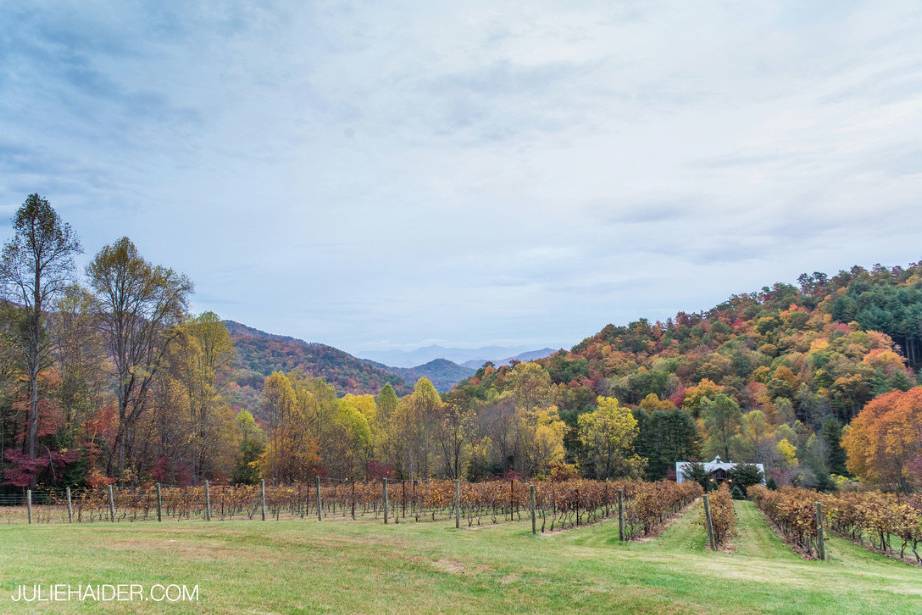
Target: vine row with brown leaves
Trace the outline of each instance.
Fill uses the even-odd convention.
[[[816,556],[817,533],[815,503],[820,502],[823,506],[825,525],[832,531],[859,544],[902,559],[911,551],[917,564],[922,564],[919,548],[922,543],[922,494],[904,496],[876,491],[824,494],[804,489],[790,488],[772,491],[760,486],[749,488],[749,494],[757,505],[779,529],[785,538],[808,557]]]
[[[727,484],[723,483],[718,490],[709,493],[709,506],[711,517],[711,524],[714,535],[714,540],[717,547],[725,545],[733,534],[736,526],[736,519],[732,497]],[[707,532],[707,522],[704,510],[702,510],[702,524]]]
[[[616,515],[619,490],[624,492],[625,533],[627,538],[649,535],[702,493],[697,483],[623,481],[579,480],[535,482],[535,508],[542,532],[590,524]],[[458,516],[468,526],[528,520],[530,516],[530,484],[517,480],[495,480],[460,484],[460,510],[455,509],[455,482],[450,480],[387,481],[387,517],[392,523],[449,520]],[[368,518],[382,521],[385,515],[384,481],[359,482],[322,479],[318,510],[317,484],[267,485],[265,491],[265,516],[271,519],[349,519]],[[250,520],[264,517],[260,485],[210,485],[207,496],[212,520]],[[204,486],[161,487],[161,519],[178,521],[207,518],[206,493]],[[114,520],[118,522],[148,521],[157,520],[157,492],[154,486],[113,488]],[[71,502],[72,520],[77,523],[106,522],[113,518],[107,488],[73,491]],[[65,495],[59,492],[34,492],[33,497],[33,523],[68,522],[68,514]],[[7,513],[6,518],[23,522],[23,507],[18,507],[14,518]]]

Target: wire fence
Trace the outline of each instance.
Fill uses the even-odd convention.
[[[362,519],[385,523],[454,521],[455,527],[470,527],[531,520],[533,532],[548,532],[591,524],[617,515],[621,537],[626,540],[650,534],[702,493],[697,483],[585,480],[549,481],[493,480],[481,482],[442,480],[395,480],[365,481],[320,477],[313,482],[289,485],[225,485],[167,486],[159,484],[133,487],[110,486],[93,489],[39,489],[0,495],[0,523],[28,523],[35,524],[163,521],[290,520],[296,519],[326,521]]]

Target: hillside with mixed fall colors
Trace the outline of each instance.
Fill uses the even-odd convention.
[[[610,396],[633,409],[641,427],[636,451],[648,460],[647,471],[651,478],[664,474],[680,453],[692,457],[720,454],[744,461],[761,461],[773,468],[779,480],[799,479],[803,483],[826,484],[830,475],[847,473],[839,440],[841,429],[873,398],[891,390],[907,390],[917,384],[917,371],[922,360],[922,263],[905,267],[863,269],[859,266],[830,277],[821,273],[800,276],[797,286],[780,282],[753,293],[736,295],[704,313],[680,313],[664,322],[637,321],[624,326],[609,325],[569,350],[536,362],[547,371],[553,390],[552,401],[572,431],[580,415],[595,408],[598,396]],[[486,404],[512,393],[516,383],[513,368],[487,366],[457,388],[455,394],[475,398]],[[697,433],[676,450],[675,443],[662,444],[670,411],[686,414],[694,420]],[[708,412],[707,403],[722,393],[736,406],[723,425]],[[569,457],[576,460],[579,443],[572,437],[567,439]]]
[[[477,478],[498,477],[673,478],[677,461],[720,458],[764,465],[769,486],[796,485],[830,490],[859,483],[903,492],[922,488],[922,389],[917,371],[922,361],[922,264],[800,276],[797,285],[778,283],[754,293],[736,295],[705,313],[680,313],[665,322],[638,321],[622,326],[609,325],[570,349],[543,358],[499,366],[489,363],[446,392],[446,387],[472,371],[445,360],[401,370],[358,358],[332,347],[269,334],[206,313],[189,313],[192,281],[177,271],[145,260],[130,238],[120,237],[97,252],[80,281],[73,273],[78,239],[46,200],[31,194],[17,213],[14,232],[0,260],[0,450],[1,492],[42,484],[57,487],[157,481],[180,484],[209,482],[305,482],[318,477]],[[37,278],[29,273],[52,246],[56,261]],[[29,285],[42,284],[47,301],[36,303]]]
[[[386,384],[391,384],[398,393],[405,394],[419,378],[426,377],[441,391],[446,391],[458,382],[472,375],[475,370],[444,359],[437,359],[418,366],[406,368],[388,366],[374,361],[359,358],[327,344],[306,342],[292,337],[272,334],[229,320],[224,322],[236,350],[231,372],[226,373],[228,392],[236,405],[242,408],[257,408],[264,378],[275,371],[290,372],[298,370],[312,377],[321,378],[333,385],[340,394],[376,393]]]

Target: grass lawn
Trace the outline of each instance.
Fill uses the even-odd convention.
[[[617,525],[611,522],[534,538],[525,522],[458,531],[445,522],[391,525],[361,521],[268,521],[0,526],[0,613],[33,612],[212,612],[216,613],[411,612],[485,613],[490,612],[711,613],[922,613],[922,570],[872,553],[837,538],[829,540],[830,562],[802,561],[770,531],[760,513],[749,502],[737,502],[738,532],[731,552],[706,552],[704,535],[697,523],[701,504],[696,504],[655,540],[623,544],[617,542]],[[39,604],[13,603],[11,595],[16,586],[38,584],[136,583],[145,586],[174,584],[199,585],[198,603],[111,602],[101,603],[64,602]]]

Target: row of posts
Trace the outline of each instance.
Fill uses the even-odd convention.
[[[212,520],[212,513],[210,493],[210,482],[205,480],[204,485],[205,509],[204,514],[207,521]],[[260,482],[260,502],[261,518],[264,522],[267,517],[266,494],[265,479]],[[108,485],[108,501],[109,517],[111,522],[115,521],[116,511],[113,485]],[[162,506],[161,483],[155,483],[157,521],[162,523]],[[65,492],[68,523],[73,523],[73,508],[71,488],[67,486]],[[26,490],[27,515],[28,523],[32,523],[33,513],[32,490]],[[322,520],[321,491],[320,478],[317,477],[316,487],[317,507],[318,520]],[[353,519],[354,517],[354,504],[353,506]]]
[[[532,534],[537,534],[536,501],[536,490],[534,484],[529,484],[529,504]],[[461,527],[461,481],[456,479],[454,498],[455,523],[456,529]],[[625,541],[624,522],[624,491],[620,488],[618,497],[619,540]],[[383,508],[384,523],[389,524],[389,509],[388,480],[385,476],[382,482]],[[316,479],[316,506],[318,522],[323,520],[323,514],[321,487],[321,479],[318,475]],[[260,504],[261,520],[265,522],[267,515],[265,479],[260,481]],[[210,521],[212,517],[209,481],[204,481],[205,509],[205,520]],[[108,485],[108,501],[110,522],[115,522],[116,511],[113,485]],[[161,485],[158,481],[155,485],[157,522],[162,522],[162,504]],[[66,487],[66,498],[68,523],[73,523],[73,510],[71,488]],[[32,490],[26,490],[28,523],[32,524]],[[353,482],[352,517],[355,518],[354,488]],[[707,496],[705,496],[705,507],[708,511]]]
[[[822,502],[815,502],[815,519],[817,539],[817,555],[820,560],[826,560],[824,520]],[[703,500],[709,547],[714,551],[718,549],[714,532],[709,500],[709,496],[705,493]],[[534,484],[529,484],[529,505],[532,534],[537,534],[536,491]],[[624,489],[618,489],[618,513],[619,541],[625,541],[624,506]],[[456,479],[454,498],[455,523],[456,529],[461,527],[461,481]],[[384,477],[382,485],[384,523],[389,524],[389,510],[388,479]],[[318,522],[323,520],[321,488],[321,477],[316,477],[316,506]],[[205,505],[205,519],[210,521],[212,517],[209,480],[204,482]],[[260,501],[261,519],[265,521],[267,516],[265,479],[260,482]],[[116,512],[113,485],[108,485],[108,500],[110,521],[114,522]],[[162,500],[160,483],[155,484],[157,522],[162,521]],[[73,523],[73,507],[70,487],[66,487],[66,497],[68,522]],[[32,524],[32,490],[26,490],[28,523]],[[352,516],[355,517],[354,500],[353,500]]]

